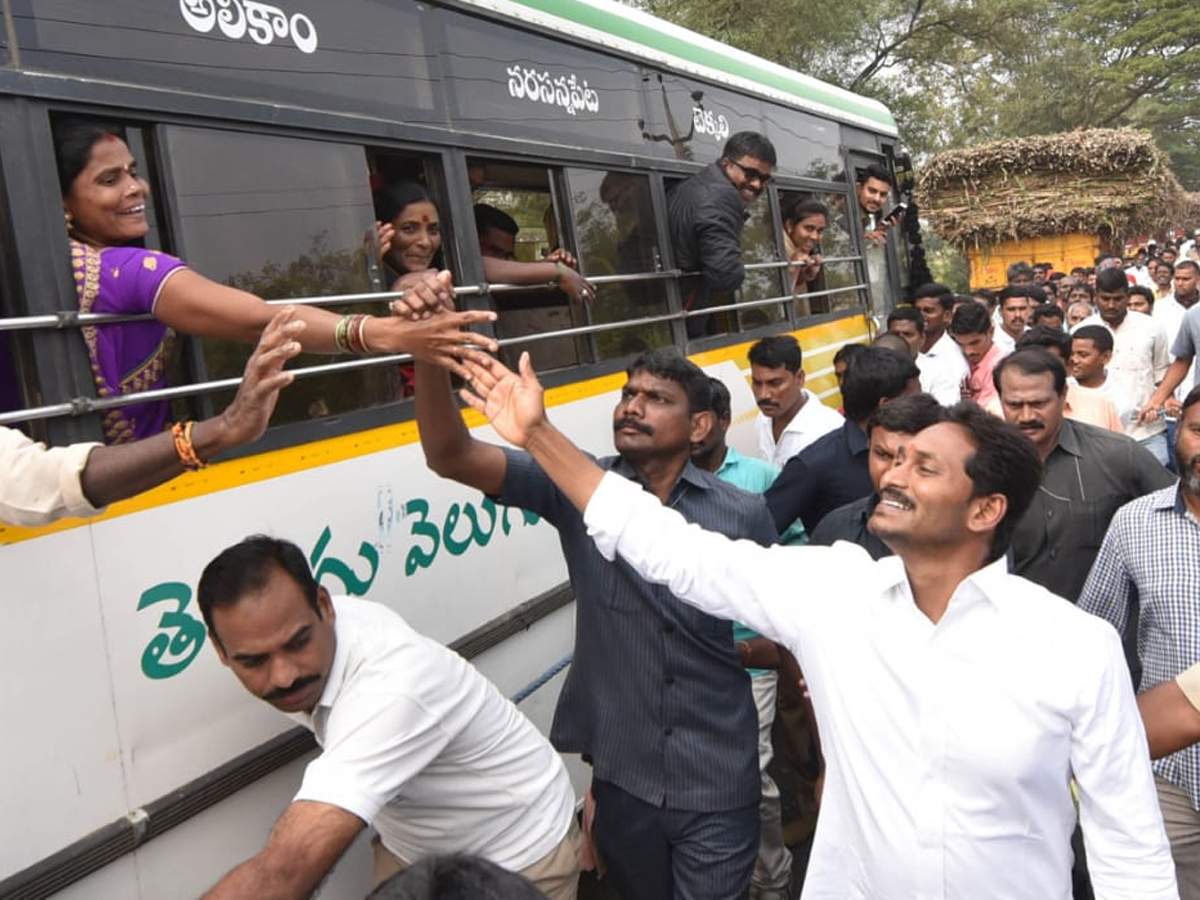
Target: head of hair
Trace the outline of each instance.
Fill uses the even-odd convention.
[[[1109,329],[1100,325],[1086,325],[1077,328],[1072,334],[1072,339],[1091,340],[1099,353],[1112,352],[1115,346],[1113,335]]]
[[[1048,274],[1048,281],[1059,282],[1068,277],[1066,273],[1059,271],[1053,271]]]
[[[1109,268],[1097,271],[1094,290],[1112,293],[1121,293],[1128,294],[1129,284],[1128,279],[1124,271],[1119,268]]]
[[[1181,416],[1186,413],[1189,408],[1200,401],[1200,384],[1191,389],[1184,399],[1181,406]]]
[[[1154,268],[1165,268],[1169,270],[1172,275],[1175,273],[1176,265],[1164,260],[1159,259],[1154,262]],[[1190,262],[1188,259],[1183,262]]]
[[[1044,325],[1035,325],[1020,336],[1016,342],[1016,348],[1038,347],[1057,352],[1062,360],[1070,360],[1072,336],[1060,328]]]
[[[990,313],[986,307],[976,303],[960,305],[954,313],[948,330],[955,335],[985,334],[990,331],[993,325]]]
[[[383,882],[368,895],[367,900],[538,900],[546,897],[538,888],[521,875],[508,871],[485,859],[465,854],[448,854],[424,857],[406,869]]]
[[[919,371],[907,352],[872,346],[855,355],[849,360],[841,390],[846,418],[856,422],[864,422],[879,405],[881,400],[889,400],[902,395],[912,379],[919,378]]]
[[[1046,302],[1047,298],[1044,291],[1040,286],[1032,284],[1020,284],[1014,285],[1010,284],[1001,289],[998,295],[998,299],[1001,306],[1010,298],[1017,297],[1029,299],[1039,305]]]
[[[981,300],[987,305],[989,309],[993,309],[997,306],[999,299],[995,291],[985,288],[979,288],[971,291],[971,297],[977,300]]]
[[[519,225],[509,214],[491,205],[479,203],[474,205],[474,216],[477,234],[481,234],[488,229],[495,229],[514,236],[519,232]]]
[[[992,537],[987,559],[989,563],[1004,556],[1017,524],[1029,505],[1041,481],[1042,464],[1034,444],[1014,426],[969,401],[964,401],[944,411],[943,421],[957,425],[965,431],[976,450],[966,461],[965,471],[973,486],[973,498],[1002,493],[1007,499],[1007,508]]]
[[[75,116],[57,119],[52,126],[53,139],[56,151],[56,162],[61,191],[64,196],[68,193],[74,181],[87,165],[94,145],[101,140],[117,138],[124,139],[124,129],[115,124],[96,119]]]
[[[873,347],[878,347],[896,351],[907,355],[911,355],[911,350],[909,345],[905,339],[894,333],[889,331],[877,333],[868,346]]]
[[[948,311],[953,308],[955,301],[954,292],[946,285],[934,282],[921,284],[914,292],[914,301],[926,298],[934,298],[940,302],[944,310]]]
[[[770,369],[783,367],[794,374],[800,370],[802,363],[802,350],[797,340],[792,335],[776,335],[766,337],[753,344],[748,353],[748,358],[751,364]]]
[[[899,306],[893,310],[887,317],[886,324],[888,328],[896,321],[908,321],[914,323],[919,333],[924,335],[925,329],[925,321],[923,316],[914,307],[908,306]]]
[[[1135,294],[1144,298],[1149,306],[1153,308],[1155,301],[1155,295],[1152,289],[1143,285],[1133,285],[1129,287],[1130,297]]]
[[[783,218],[785,222],[797,223],[807,218],[819,215],[824,217],[828,221],[830,216],[828,207],[823,203],[811,197],[800,195],[783,210]]]
[[[1065,317],[1064,311],[1056,304],[1050,303],[1044,303],[1037,306],[1033,311],[1031,319],[1033,325],[1037,325],[1042,320],[1048,318],[1058,319],[1061,323]]]
[[[651,350],[639,355],[625,371],[628,378],[637,373],[644,372],[659,378],[677,383],[685,390],[688,400],[690,414],[709,411],[712,407],[711,387],[709,377],[695,364],[690,361],[676,347],[665,347]]]
[[[1006,274],[1008,281],[1011,282],[1018,278],[1023,276],[1032,279],[1034,275],[1032,267],[1026,261],[1018,261],[1011,264],[1007,267]],[[1003,300],[1003,292],[1000,299]]]
[[[1200,264],[1191,259],[1184,259],[1176,263],[1173,268],[1173,272],[1183,268],[1190,269],[1200,275]]]
[[[298,585],[310,607],[321,617],[321,611],[318,601],[318,587],[304,553],[294,543],[261,534],[250,536],[224,550],[206,565],[201,575],[197,590],[197,600],[205,625],[218,646],[222,646],[213,624],[213,608],[234,605],[248,593],[263,590],[276,572],[281,571]]]
[[[1090,300],[1094,295],[1093,288],[1085,281],[1078,281],[1071,285],[1068,295],[1072,292],[1079,291],[1086,292]],[[1080,302],[1077,299],[1075,302]]]
[[[882,166],[878,164],[872,163],[858,170],[856,176],[856,182],[861,185],[870,179],[879,180],[891,185],[891,177],[887,170]]]
[[[711,392],[711,410],[719,420],[731,418],[731,395],[729,389],[722,380],[709,376]]]
[[[1057,394],[1062,395],[1066,389],[1066,369],[1061,359],[1044,347],[1040,346],[1021,347],[1002,359],[994,369],[992,375],[994,386],[1000,393],[1001,377],[1004,371],[1011,368],[1029,376],[1035,376],[1050,373],[1053,378],[1054,388]]]
[[[868,434],[876,427],[881,427],[886,430],[909,435],[915,434],[941,420],[943,413],[943,408],[933,396],[927,393],[921,392],[895,398],[877,407],[867,420],[867,430]]]
[[[434,203],[424,186],[414,181],[401,181],[387,184],[374,192],[373,197],[376,219],[385,223],[393,221],[405,208],[414,203],[421,202]]]
[[[734,134],[728,139],[723,148],[722,155],[727,160],[734,161],[743,157],[749,157],[760,160],[773,166],[777,163],[776,151],[770,140],[760,133],[749,131],[743,131]]]
[[[850,358],[857,354],[867,347],[863,343],[851,342],[842,345],[834,355],[832,362],[835,365],[844,362],[848,363]]]

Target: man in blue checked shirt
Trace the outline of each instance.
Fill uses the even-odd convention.
[[[1200,387],[1192,389],[1183,402],[1174,449],[1180,483],[1127,503],[1115,515],[1079,600],[1080,607],[1109,621],[1124,632],[1132,605],[1138,606],[1137,652],[1142,668],[1142,689],[1168,681],[1200,659]],[[1155,780],[1183,900],[1200,899],[1200,769],[1200,746],[1192,746],[1154,762]]]

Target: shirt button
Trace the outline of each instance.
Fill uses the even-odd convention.
[[[667,675],[664,680],[667,685],[673,685],[675,682],[675,676],[671,675]]]
[[[1046,513],[1046,517],[1049,518],[1053,518],[1054,513],[1053,510],[1047,510]]]
[[[1056,549],[1051,549],[1049,553],[1049,557],[1052,559],[1056,559],[1058,554]]]
[[[670,726],[666,726],[664,729],[664,735],[669,736],[673,733],[673,728]]]

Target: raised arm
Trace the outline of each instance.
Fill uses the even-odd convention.
[[[496,319],[491,311],[452,312],[452,285],[450,272],[430,272],[408,274],[397,282],[394,289],[405,291],[405,297],[392,305],[397,315],[381,317],[369,316],[363,320],[361,333],[355,328],[351,343],[356,346],[361,339],[363,353],[403,353],[453,368],[457,365],[457,349],[467,343],[495,350],[495,342],[484,335],[464,330],[470,325]],[[166,325],[192,336],[254,342],[272,317],[274,309],[258,296],[213,282],[191,269],[180,269],[164,282],[155,307],[155,316]],[[300,342],[306,352],[339,353],[338,327],[344,316],[318,307],[299,306],[295,317],[307,324]]]
[[[231,871],[203,896],[203,900],[298,900],[310,897],[365,825],[358,817],[334,805],[313,801],[299,800],[291,803],[273,828],[266,847],[257,855]]]
[[[306,324],[296,318],[296,308],[288,306],[270,320],[246,366],[243,380],[232,402],[221,414],[193,425],[192,442],[197,456],[205,462],[231,447],[259,439],[265,431],[281,390],[295,377],[282,369],[285,363],[301,351],[299,340]],[[147,490],[175,477],[185,471],[170,431],[130,444],[97,447],[89,456],[81,477],[82,491],[95,506],[103,506]]]

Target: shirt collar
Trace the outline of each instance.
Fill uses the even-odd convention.
[[[684,482],[691,486],[707,490],[710,486],[700,469],[689,460],[685,465],[680,475],[679,480],[672,488],[672,494],[678,486],[679,482]],[[645,487],[646,485],[629,462],[621,456],[611,457],[609,468],[616,473]]]
[[[857,455],[866,451],[869,447],[869,443],[866,435],[860,427],[851,420],[847,418],[842,427],[846,434],[847,445],[853,455]]]
[[[725,471],[735,468],[743,457],[731,446],[727,445],[725,457],[721,465],[715,473],[719,477]]]
[[[985,600],[998,607],[1002,606],[1006,590],[1005,582],[1008,577],[1008,566],[1006,557],[1002,556],[998,559],[985,565],[968,576],[956,588],[950,602],[952,607],[974,599]],[[902,559],[898,556],[889,556],[876,561],[876,569],[880,578],[879,587],[881,591],[896,589],[900,598],[915,606],[915,602]]]
[[[1067,453],[1076,457],[1082,457],[1081,449],[1077,432],[1072,421],[1064,416],[1054,450],[1060,449]]]

